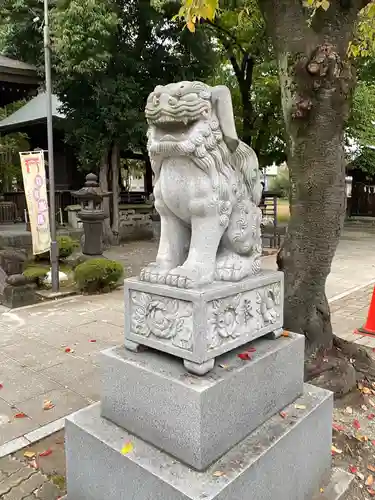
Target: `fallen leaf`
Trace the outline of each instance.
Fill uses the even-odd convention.
[[[221,364],[218,366],[224,369],[228,369],[229,367],[229,365],[227,364]]]
[[[287,413],[283,411],[282,410],[279,414],[284,420],[287,416]]]
[[[66,353],[68,353],[72,352],[72,349],[68,347],[66,347],[65,350]]]
[[[368,437],[359,433],[356,433],[355,436],[356,439],[361,442],[366,442],[368,441]]]
[[[324,488],[320,488],[319,492],[320,490],[320,493],[324,493]]]
[[[375,418],[375,414],[371,413],[372,414],[367,415],[367,419],[372,420]]]
[[[367,467],[368,470],[372,472],[375,472],[375,467],[373,465],[369,464]]]
[[[16,414],[15,413],[14,418],[18,419],[27,418],[27,415],[25,413],[21,412]]]
[[[89,342],[92,343],[96,343],[96,339],[90,339]]]
[[[359,422],[356,418],[353,422],[353,425],[355,429],[359,430],[361,427]]]
[[[339,432],[341,432],[345,430],[345,427],[339,424],[335,423],[332,424],[333,429]]]
[[[366,480],[365,485],[366,486],[372,486],[374,482],[374,478],[373,475],[369,475]]]
[[[367,490],[370,495],[371,496],[375,496],[375,490],[374,490],[370,488],[367,489]]]
[[[353,410],[349,405],[347,408],[346,406],[345,412],[346,414],[350,414],[350,416],[353,412]]]
[[[331,447],[331,453],[332,455],[336,454],[340,454],[344,452],[342,450],[337,448],[333,445]]]
[[[55,405],[49,400],[45,400],[43,404],[43,410],[47,410],[46,411],[51,409],[54,408]]]
[[[373,392],[367,387],[362,387],[364,388],[360,391],[364,394],[370,394]]]
[[[23,455],[24,457],[28,459],[32,459],[35,458],[36,454],[35,452],[31,451],[25,451]]]
[[[43,452],[39,453],[39,457],[46,457],[52,454],[52,450],[50,449],[48,449]]]
[[[237,357],[241,359],[242,360],[251,360],[252,358],[251,353],[247,351],[248,352],[244,352],[237,355]]]
[[[306,406],[305,405],[301,405],[297,404],[293,406],[296,408],[294,409],[301,410],[305,410],[306,408]]]
[[[290,335],[289,331],[284,330],[282,334],[283,337],[289,337]]]
[[[3,385],[4,384],[0,383],[0,390],[3,389]]]
[[[356,474],[358,472],[358,468],[355,466],[349,465],[349,470],[352,474]]]
[[[375,440],[373,440],[371,441],[372,445],[374,445],[375,447]]]
[[[134,447],[132,443],[130,442],[129,442],[125,444],[121,450],[121,452],[124,456],[125,455],[133,451]]]
[[[225,472],[221,471],[215,471],[213,474],[214,477],[221,477],[225,475]]]

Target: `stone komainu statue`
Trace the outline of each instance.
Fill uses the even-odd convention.
[[[261,199],[262,189],[256,154],[249,146],[239,140],[236,131],[230,91],[225,86],[210,87],[200,82],[183,82],[157,87],[149,96],[146,108],[146,117],[149,125],[148,138],[148,149],[155,177],[154,195],[156,208],[161,217],[161,237],[156,261],[142,270],[140,280],[186,288],[193,288],[211,283],[215,280],[238,281],[259,271],[261,252],[261,211],[258,207]]]

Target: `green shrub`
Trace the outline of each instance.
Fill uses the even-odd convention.
[[[78,243],[69,236],[61,236],[57,238],[57,241],[59,249],[59,258],[64,259],[70,256],[74,252],[77,247]]]
[[[28,267],[23,273],[23,275],[28,278],[31,282],[36,283],[39,287],[42,286],[44,280],[46,276],[49,271],[49,268],[43,267]]]
[[[68,257],[79,247],[79,243],[75,240],[68,236],[57,236],[57,242],[59,250],[59,259],[64,259]],[[35,258],[36,261],[50,261],[50,253],[49,251],[42,254],[36,255]]]
[[[91,293],[108,291],[114,288],[124,274],[123,266],[118,262],[101,258],[92,259],[78,265],[75,269],[74,273],[76,284],[81,291]]]

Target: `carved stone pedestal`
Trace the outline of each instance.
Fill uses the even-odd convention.
[[[280,332],[283,324],[283,273],[272,271],[263,271],[257,275],[237,283],[217,282],[197,290],[181,289],[166,285],[149,283],[133,278],[125,280],[125,348],[135,351],[142,345],[183,358],[186,370],[201,376],[212,369],[216,357],[258,338],[274,332],[275,337]]]

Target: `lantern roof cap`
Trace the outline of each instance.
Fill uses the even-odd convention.
[[[77,198],[99,202],[103,200],[103,198],[108,196],[112,193],[105,191],[103,191],[99,185],[97,176],[93,173],[86,174],[86,181],[84,185],[80,190],[72,192],[73,196],[77,197]]]

